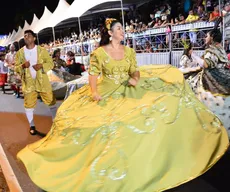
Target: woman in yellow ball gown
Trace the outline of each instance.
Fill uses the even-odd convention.
[[[226,151],[229,143],[226,131],[217,117],[204,106],[196,97],[185,81],[181,72],[177,69],[169,65],[149,65],[138,69],[134,50],[120,44],[124,36],[122,25],[116,19],[107,19],[105,28],[102,32],[101,46],[91,54],[89,74],[89,84],[74,92],[60,107],[52,127],[47,136],[41,140],[28,146],[18,153],[18,158],[24,163],[30,177],[36,185],[49,192],[150,192],[163,191],[187,182],[202,174],[214,165]],[[97,80],[101,73],[101,79]]]

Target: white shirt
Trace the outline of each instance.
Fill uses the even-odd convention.
[[[36,71],[33,67],[33,65],[36,65],[37,63],[38,56],[37,55],[37,46],[35,45],[36,46],[32,49],[27,49],[25,45],[24,48],[24,53],[26,61],[29,61],[30,65],[30,67],[29,67],[32,78],[35,79],[36,77]]]
[[[5,62],[4,61],[0,61],[0,73],[3,74],[7,74],[8,73],[8,69],[9,68],[5,67]]]

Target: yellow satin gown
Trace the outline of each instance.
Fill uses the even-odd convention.
[[[76,91],[63,103],[59,109],[51,130],[45,138],[28,146],[18,153],[18,157],[25,165],[29,175],[33,182],[43,189],[49,192],[150,192],[163,191],[189,181],[201,175],[215,164],[225,152],[229,144],[227,133],[218,118],[211,112],[198,100],[185,81],[181,72],[177,69],[169,65],[151,65],[138,68],[136,63],[134,50],[125,46],[125,57],[121,60],[115,60],[108,55],[103,48],[99,48],[91,54],[91,64],[89,74],[98,75],[101,71],[102,78],[98,83],[98,90],[103,99],[99,102],[93,101],[91,96],[90,87],[87,85]],[[127,86],[128,75],[138,70],[140,71],[141,77],[136,87]]]

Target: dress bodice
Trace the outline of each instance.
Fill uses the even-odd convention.
[[[116,60],[109,56],[104,49],[104,48],[100,47],[92,53],[90,57],[90,64],[89,73],[90,75],[94,75],[96,76],[101,74],[103,78],[104,81],[111,81],[116,84],[120,84],[127,80],[129,77],[129,75],[137,71],[138,71],[135,52],[134,50],[128,47],[125,47],[125,49],[124,58],[120,60]]]

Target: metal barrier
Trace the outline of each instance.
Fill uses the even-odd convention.
[[[197,22],[193,23],[181,25],[173,25],[171,29],[171,33],[166,33],[166,27],[155,28],[139,33],[126,33],[127,46],[131,47],[135,49],[137,54],[137,60],[139,65],[150,64],[171,64],[179,68],[179,61],[182,54],[182,50],[184,49],[184,43],[189,40],[193,39],[193,47],[196,51],[194,52],[201,56],[203,53],[206,33],[212,29],[215,23],[203,22]],[[65,45],[60,47],[63,54],[70,50],[74,52],[78,56],[78,60],[85,61],[80,55],[84,55],[88,54],[94,50],[95,44],[95,40],[91,40],[86,42],[69,45]]]
[[[150,29],[139,33],[126,33],[127,45],[135,49],[137,53],[145,53],[154,52],[152,53],[161,52],[166,52],[176,50],[184,50],[184,42],[190,40],[195,36],[195,39],[193,43],[195,49],[203,49],[204,45],[204,39],[208,31],[214,27],[214,23],[204,22],[195,22],[197,23],[192,23],[180,25],[171,25],[171,33],[166,33],[166,27],[162,27]],[[65,53],[70,50],[74,52],[77,55],[82,55],[82,51],[87,54],[91,52],[94,48],[95,40],[89,40],[82,43],[78,43],[69,45],[65,45],[58,47],[59,48],[63,49]],[[56,47],[51,49],[57,48]]]
[[[170,52],[152,53],[137,53],[136,56],[137,61],[138,65],[139,66],[153,64],[171,64],[176,67],[180,67],[179,65],[180,59],[183,53],[183,51],[172,51],[170,54]],[[200,50],[202,51],[194,51],[195,54],[201,57],[203,55],[204,51],[205,50]],[[84,56],[83,59],[85,65],[89,64],[85,62],[89,61],[88,56]],[[81,62],[82,58],[81,56],[77,56],[76,58],[75,56],[76,62]]]
[[[137,62],[139,66],[143,65],[154,64],[170,64],[170,52],[163,52],[161,53],[148,53],[136,54]]]
[[[183,50],[185,42],[192,41],[194,49],[200,50],[204,49],[205,40],[204,39],[208,31],[210,31],[214,26],[214,22],[195,22],[197,23],[192,23],[177,25],[171,25],[171,33],[166,33],[166,27],[163,27],[151,29],[142,32],[136,33],[127,33],[126,36],[128,45],[136,50],[137,53],[148,52],[165,52],[175,50]]]

